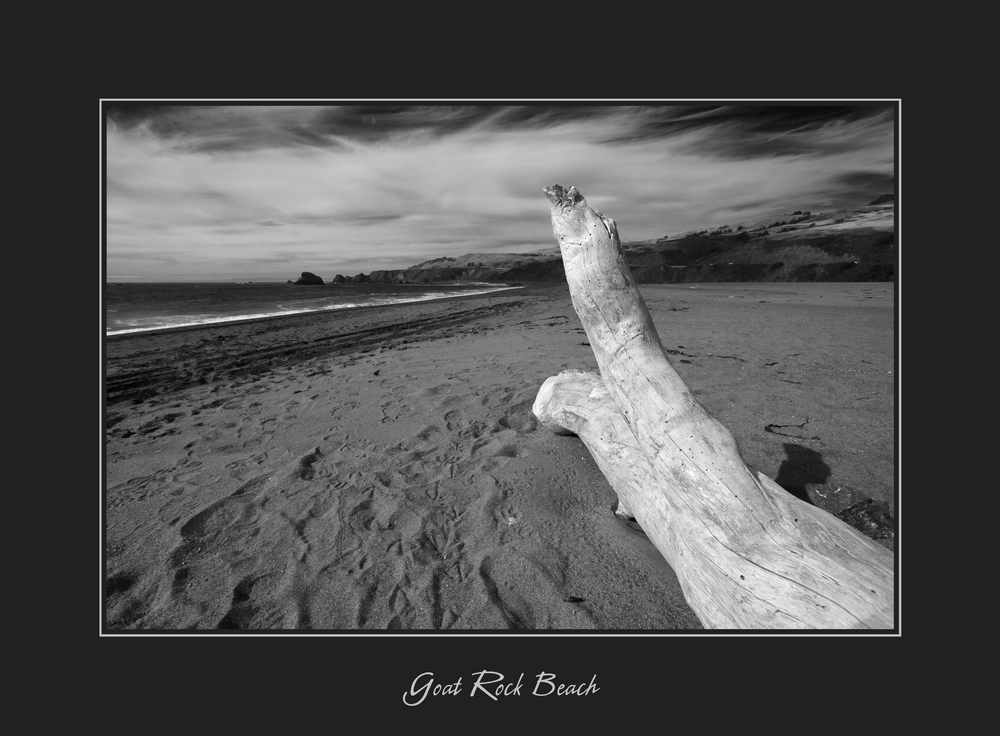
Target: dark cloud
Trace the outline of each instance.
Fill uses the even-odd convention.
[[[895,109],[889,104],[869,105],[768,105],[728,104],[724,105],[652,105],[635,109],[635,125],[607,138],[607,142],[620,144],[667,138],[682,138],[686,141],[679,150],[695,155],[703,155],[733,159],[747,159],[773,156],[826,155],[855,148],[858,142],[836,135],[839,130],[891,126]]]
[[[405,137],[409,135],[442,136],[466,129],[495,115],[496,109],[488,106],[390,105],[311,104],[293,105],[231,104],[221,105],[181,104],[110,103],[105,106],[106,120],[112,125],[126,131],[143,129],[183,150],[213,153],[235,152],[270,148],[309,147],[341,149],[345,140],[371,144],[384,139]]]
[[[475,129],[498,132],[513,130],[541,129],[591,118],[596,120],[620,114],[624,107],[611,105],[534,103],[517,105],[493,104],[467,104],[463,105],[439,104],[403,106],[397,105],[337,105],[319,109],[312,121],[316,129],[330,135],[344,136],[366,141],[375,141],[391,135],[396,136],[419,133],[426,136],[439,137]]]
[[[864,204],[880,194],[895,193],[895,179],[894,175],[878,171],[855,171],[842,174],[834,179],[832,188],[849,201]]]
[[[402,215],[390,214],[392,215],[363,216],[346,218],[342,218],[359,225],[373,225],[385,223],[401,219]]]
[[[591,124],[600,144],[632,144],[644,141],[689,136],[688,149],[691,153],[737,158],[816,153],[816,139],[808,134],[824,128],[871,122],[892,123],[893,105],[884,104],[830,105],[792,104],[788,105],[651,103],[638,105],[618,104],[533,103],[520,105],[450,104],[399,105],[395,104],[266,105],[254,104],[203,105],[131,103],[108,103],[105,109],[108,122],[127,131],[141,127],[185,150],[219,153],[269,148],[306,147],[338,149],[352,141],[366,145],[386,140],[442,138],[469,130],[488,132],[538,130],[579,123]],[[825,152],[835,152],[839,143],[832,135]]]
[[[104,106],[105,118],[123,129],[129,130],[141,124],[149,122],[164,121],[156,124],[161,126],[160,134],[170,134],[171,130],[171,121],[175,113],[182,113],[190,108],[189,106],[138,102],[107,102]]]
[[[343,136],[366,141],[373,141],[392,135],[396,136],[421,132],[439,136],[463,130],[489,118],[493,113],[492,108],[480,106],[421,105],[411,106],[386,105],[343,105],[318,109],[311,123],[318,130],[330,135]]]

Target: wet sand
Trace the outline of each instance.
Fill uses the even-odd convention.
[[[106,630],[219,630],[426,631],[675,632],[701,629],[670,568],[638,527],[614,516],[615,495],[580,441],[541,429],[530,409],[543,380],[569,368],[597,370],[565,285],[528,288],[483,296],[116,337],[106,342]],[[870,497],[894,512],[894,319],[892,283],[647,285],[640,287],[674,367],[706,408],[734,433],[747,464],[833,514]]]

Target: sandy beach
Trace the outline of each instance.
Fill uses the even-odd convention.
[[[598,369],[565,285],[530,287],[480,296],[113,337],[106,340],[105,554],[107,631],[164,630],[478,631],[531,630],[594,632],[701,630],[671,570],[637,525],[614,516],[615,494],[580,440],[540,428],[530,409],[543,380],[566,369]],[[733,432],[747,465],[832,514],[871,497],[895,515],[894,288],[892,283],[712,283],[639,287],[675,368],[709,412]]]

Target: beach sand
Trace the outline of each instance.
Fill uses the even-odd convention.
[[[105,550],[107,631],[204,629],[368,631],[419,630],[685,631],[701,629],[670,568],[636,524],[614,516],[615,494],[579,439],[541,429],[530,410],[542,381],[566,369],[596,370],[596,363],[564,285],[536,286],[482,296],[115,337],[106,340]],[[719,283],[640,286],[670,360],[695,395],[734,434],[746,463],[833,514],[869,497],[894,510],[894,303],[892,283]]]

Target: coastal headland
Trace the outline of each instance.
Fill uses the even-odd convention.
[[[893,195],[884,195],[861,207],[822,212],[800,210],[642,241],[622,242],[622,249],[635,281],[640,284],[726,282],[893,282],[898,254],[895,236],[895,205]],[[456,281],[518,281],[560,284],[566,281],[558,246],[527,253],[468,253],[455,257],[442,256],[404,269],[377,270],[352,276],[337,274],[328,280],[332,283],[426,283]]]

